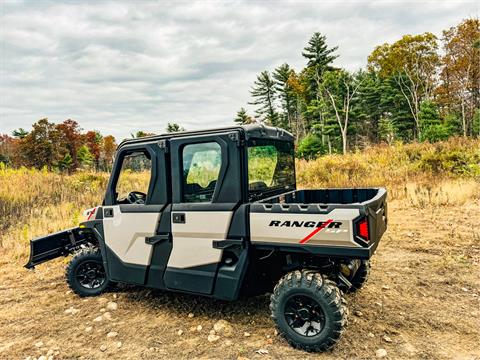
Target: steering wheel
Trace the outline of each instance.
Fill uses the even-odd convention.
[[[145,204],[146,196],[148,196],[144,193],[137,191],[132,191],[127,195],[127,199],[130,204]]]

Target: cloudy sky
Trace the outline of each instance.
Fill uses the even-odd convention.
[[[71,117],[79,122],[84,129],[98,129],[104,134],[112,134],[121,139],[138,130],[162,133],[168,122],[178,122],[189,130],[231,124],[237,110],[249,101],[249,89],[258,73],[286,62],[298,70],[306,64],[300,53],[313,32],[318,31],[326,35],[330,46],[339,46],[339,57],[336,64],[353,71],[365,65],[367,56],[377,44],[395,41],[404,34],[430,31],[440,35],[442,30],[459,23],[463,18],[479,15],[480,9],[476,1],[331,1],[313,2],[234,1],[170,2],[138,1],[121,2],[95,1],[18,1],[0,0],[0,49],[1,53],[0,94],[0,133],[9,133],[20,126],[29,129],[32,123],[44,116],[57,123]]]

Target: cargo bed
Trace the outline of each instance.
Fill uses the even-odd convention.
[[[251,240],[254,245],[272,245],[310,248],[309,251],[335,253],[337,248],[339,256],[351,253],[353,257],[361,253],[360,257],[367,258],[371,256],[387,227],[387,210],[386,199],[387,191],[383,188],[353,188],[346,189],[295,190],[251,203],[250,208]]]

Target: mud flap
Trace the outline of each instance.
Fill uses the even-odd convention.
[[[30,241],[30,257],[28,263],[24,266],[28,269],[32,269],[37,265],[61,256],[66,256],[81,245],[87,243],[87,236],[80,228],[76,227],[65,230],[42,237],[34,239]]]

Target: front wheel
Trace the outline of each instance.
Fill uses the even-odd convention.
[[[106,274],[100,250],[93,248],[87,248],[79,251],[72,259],[66,269],[66,279],[69,286],[76,294],[82,297],[95,296],[104,292],[109,286],[110,282]]]
[[[279,280],[272,295],[270,307],[272,316],[280,333],[293,347],[312,352],[326,351],[334,346],[339,340],[347,322],[347,309],[341,296],[341,292],[334,282],[315,272],[304,270],[289,273]]]

